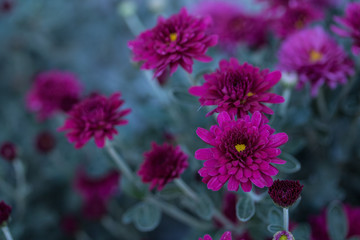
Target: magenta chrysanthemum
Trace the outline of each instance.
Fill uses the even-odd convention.
[[[295,240],[293,236],[290,232],[286,231],[280,231],[276,233],[275,233],[273,237],[273,240]]]
[[[4,142],[0,147],[0,156],[6,160],[10,162],[14,161],[15,160],[17,156],[17,152],[15,144],[14,144],[11,142]]]
[[[180,12],[167,19],[159,17],[157,24],[155,27],[142,33],[133,41],[129,41],[128,46],[132,50],[134,55],[133,60],[143,62],[142,69],[155,69],[154,77],[158,77],[162,75],[165,70],[170,69],[170,76],[174,73],[179,65],[184,68],[187,72],[191,73],[192,71],[193,59],[204,62],[208,62],[213,59],[205,54],[208,48],[217,44],[217,36],[213,35],[209,35],[205,32],[211,20],[208,18],[197,18],[188,14],[186,9],[182,8]]]
[[[168,183],[173,180],[180,177],[180,176],[188,166],[188,156],[182,152],[179,146],[175,147],[165,142],[163,145],[157,145],[154,141],[152,144],[152,149],[149,151],[144,153],[144,161],[140,167],[138,174],[141,178],[144,183],[151,183],[150,189],[153,189],[157,184],[157,189],[160,190]]]
[[[285,180],[275,180],[272,186],[269,188],[268,193],[275,204],[281,207],[286,208],[287,208],[293,205],[300,196],[301,193],[304,186],[300,184],[299,181]]]
[[[220,240],[232,240],[231,232],[228,231],[226,232],[221,236]],[[211,236],[207,234],[202,238],[201,237],[197,240],[213,240]]]
[[[352,48],[352,52],[357,55],[360,54],[360,2],[354,2],[348,4],[345,15],[343,18],[337,17],[334,18],[336,22],[344,27],[345,29],[334,26],[332,26],[332,30],[339,35],[343,37],[350,37],[352,38],[354,42]]]
[[[264,18],[262,14],[250,14],[245,12],[237,5],[222,1],[215,1],[213,2],[206,2],[206,4],[202,2],[196,7],[196,14],[206,17],[209,16],[212,20],[211,24],[208,30],[211,33],[219,36],[219,43],[222,47],[231,51],[234,47],[240,43],[245,43],[252,47],[259,47],[266,43],[267,39],[268,22],[266,18]]]
[[[342,48],[320,27],[317,27],[312,29],[305,29],[294,34],[284,41],[279,52],[279,69],[289,72],[296,72],[299,77],[298,88],[303,87],[305,83],[309,82],[311,86],[311,95],[316,96],[320,87],[324,84],[327,84],[330,88],[334,88],[339,84],[346,84],[348,76],[354,74],[353,62],[346,54]]]
[[[220,68],[213,73],[204,75],[205,83],[201,86],[190,87],[189,92],[196,96],[200,96],[199,102],[203,105],[218,105],[215,109],[207,114],[210,115],[215,112],[219,112],[226,111],[234,116],[243,117],[250,113],[257,111],[268,114],[273,114],[273,111],[262,103],[280,103],[284,101],[283,97],[269,92],[269,90],[281,79],[281,73],[277,71],[271,73],[267,70],[261,70],[249,64],[245,63],[241,66],[235,58],[231,58],[229,62],[225,60],[220,61],[219,66]]]
[[[43,131],[36,136],[36,139],[35,146],[38,151],[43,154],[51,152],[54,148],[56,144],[56,140],[52,133],[47,131]]]
[[[43,72],[36,76],[35,81],[32,87],[28,92],[26,100],[27,106],[29,110],[37,113],[40,120],[42,120],[51,116],[58,111],[67,111],[71,110],[72,106],[79,101],[80,95],[82,88],[80,83],[73,73],[68,72],[64,72],[56,70],[51,70],[53,71]]]
[[[84,201],[84,205],[83,210],[85,216],[91,219],[98,219],[106,213],[106,207],[107,203],[111,197],[115,194],[118,188],[120,175],[117,171],[110,171],[105,175],[99,178],[94,178],[87,175],[85,171],[82,168],[77,171],[75,179],[75,188],[79,193],[82,197]]]
[[[64,125],[57,130],[62,131],[67,131],[66,136],[71,143],[75,143],[75,148],[80,148],[86,144],[91,138],[94,138],[96,145],[100,148],[104,147],[106,138],[112,140],[114,135],[119,134],[115,127],[120,125],[124,125],[129,122],[122,117],[130,113],[131,109],[119,110],[119,107],[123,106],[124,101],[120,99],[121,95],[120,93],[114,93],[111,97],[107,98],[101,95],[96,94],[86,99],[74,106],[72,110],[69,113]]]
[[[273,184],[272,176],[276,175],[279,171],[271,164],[283,164],[287,162],[276,157],[282,152],[278,147],[289,141],[286,133],[280,133],[274,134],[274,130],[268,125],[264,123],[264,118],[260,112],[255,112],[250,120],[250,116],[235,120],[226,112],[221,112],[217,118],[219,126],[215,125],[210,128],[210,131],[202,128],[197,129],[197,135],[205,142],[214,147],[196,150],[195,158],[201,160],[205,160],[204,167],[199,170],[199,174],[203,177],[203,182],[207,184],[208,188],[215,191],[219,190],[228,181],[227,187],[229,191],[237,191],[240,185],[245,192],[249,192],[252,188],[252,183],[261,188],[266,186],[269,187]]]
[[[12,209],[12,207],[8,205],[3,201],[1,201],[0,204],[0,227],[9,220]]]

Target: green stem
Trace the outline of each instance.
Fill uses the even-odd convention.
[[[113,146],[110,142],[107,142],[105,149],[118,168],[125,177],[131,182],[135,180],[135,178],[131,170],[125,161],[116,151]]]
[[[13,161],[13,166],[15,174],[16,182],[15,198],[16,200],[18,212],[21,218],[22,215],[23,217],[24,210],[25,212],[26,196],[28,191],[26,182],[25,173],[25,169],[21,159],[15,159],[15,161]]]
[[[6,225],[1,228],[4,234],[6,240],[13,240],[13,238],[9,229],[7,225]]]
[[[327,119],[328,115],[328,111],[327,109],[326,102],[324,94],[323,89],[319,89],[318,95],[316,99],[316,103],[321,117],[323,121],[324,120]]]
[[[289,213],[288,208],[283,208],[283,227],[285,231],[288,231],[289,229]]]

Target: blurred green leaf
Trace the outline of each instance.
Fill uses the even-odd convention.
[[[299,224],[292,232],[293,235],[296,240],[309,240],[310,238],[311,233],[311,229],[309,225],[307,224]]]
[[[143,202],[138,205],[135,210],[134,217],[134,223],[137,229],[140,231],[146,232],[154,230],[159,224],[161,219],[161,212],[160,208],[152,204],[145,202]]]
[[[282,211],[278,208],[276,207],[272,207],[269,212],[268,215],[268,222],[274,225],[274,224],[277,225],[281,225],[283,220],[282,219],[283,215]]]
[[[343,208],[340,202],[334,202],[328,207],[327,212],[327,219],[328,229],[329,235],[331,240],[336,240],[345,239],[346,236],[348,231],[348,224],[346,216]]]
[[[278,170],[281,172],[291,174],[289,173],[294,173],[300,170],[301,169],[301,165],[300,163],[295,157],[288,153],[283,152],[280,156],[280,158],[287,161],[286,163],[281,165],[277,165]]]
[[[267,226],[267,228],[269,232],[273,233],[277,233],[276,232],[284,230],[282,226],[281,225],[271,224]]]
[[[248,195],[241,196],[236,205],[236,213],[237,217],[240,221],[245,222],[249,220],[254,216],[255,212],[255,205],[253,200],[252,199],[249,195]]]
[[[182,195],[183,195],[183,193],[179,188],[179,187],[173,184],[167,184],[159,193],[158,191],[158,196],[159,196],[164,199],[169,200],[176,198],[177,198]]]

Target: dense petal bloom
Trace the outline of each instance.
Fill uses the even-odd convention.
[[[335,21],[339,24],[343,26],[345,28],[340,28],[336,26],[332,26],[332,30],[339,35],[343,37],[350,37],[352,38],[354,42],[352,48],[353,53],[357,55],[360,54],[360,2],[354,2],[348,4],[345,15],[343,18],[337,17],[335,17]]]
[[[299,181],[285,180],[275,180],[273,184],[269,189],[268,192],[275,204],[284,208],[291,207],[289,206],[293,205],[300,196],[300,194],[304,186],[300,184]]]
[[[82,197],[84,201],[84,205],[83,210],[85,216],[91,219],[98,219],[106,213],[106,207],[107,203],[111,197],[115,194],[119,186],[119,180],[120,176],[119,172],[115,171],[110,171],[105,175],[99,178],[94,178],[87,175],[85,171],[82,168],[77,171],[75,178],[75,188]]]
[[[312,229],[311,238],[311,240],[330,240],[330,238],[328,232],[326,213],[326,211],[322,211],[321,215],[316,216],[312,216],[309,221],[310,225]],[[352,207],[346,204],[343,207],[346,215],[348,226],[348,233],[346,237],[346,239],[356,236],[360,236],[360,207]]]
[[[144,161],[140,167],[138,174],[141,178],[144,183],[151,183],[150,189],[153,189],[157,184],[157,189],[160,190],[168,183],[173,180],[180,177],[180,176],[188,166],[188,156],[182,152],[179,146],[175,147],[170,144],[166,143],[162,145],[157,145],[154,141],[152,144],[152,149],[149,151],[144,153]]]
[[[212,21],[208,31],[219,36],[219,44],[224,48],[231,50],[240,43],[245,43],[252,47],[259,47],[267,42],[268,20],[261,14],[250,14],[245,12],[237,5],[222,1],[214,1],[212,2],[202,2],[197,6],[195,11],[199,16],[210,17]]]
[[[167,19],[160,17],[155,27],[142,33],[133,41],[129,41],[128,46],[134,52],[133,61],[143,61],[142,69],[155,69],[154,77],[159,77],[168,69],[170,70],[169,75],[172,75],[176,70],[179,64],[183,68],[190,73],[192,72],[193,59],[204,62],[208,62],[212,60],[209,56],[205,55],[208,48],[217,44],[217,35],[209,35],[205,32],[210,22],[210,18],[197,18],[188,14],[186,9],[184,7],[179,13],[174,15]]]
[[[296,72],[299,77],[298,88],[303,87],[305,83],[309,82],[311,86],[311,95],[316,96],[320,87],[324,84],[328,85],[330,88],[334,88],[339,84],[345,84],[349,75],[353,75],[354,71],[353,61],[349,58],[341,47],[320,27],[310,29],[306,29],[293,34],[283,42],[278,55],[279,61],[279,69],[290,72]]]
[[[219,66],[220,68],[213,73],[204,75],[205,83],[201,86],[190,87],[189,92],[196,96],[200,96],[199,100],[201,104],[206,106],[211,105],[218,105],[215,109],[208,114],[209,115],[215,112],[219,112],[226,111],[232,115],[236,115],[239,117],[243,117],[256,111],[268,114],[273,114],[273,111],[262,103],[280,103],[284,101],[283,97],[269,92],[272,87],[281,79],[281,75],[280,71],[270,72],[267,70],[261,70],[249,64],[245,63],[241,66],[235,58],[231,58],[229,62],[225,60],[220,61]]]
[[[60,131],[67,131],[67,137],[70,142],[75,144],[75,148],[80,148],[86,144],[92,137],[94,137],[96,145],[100,148],[104,147],[106,138],[112,140],[114,135],[119,134],[115,128],[115,126],[124,125],[128,123],[128,121],[123,119],[124,116],[130,113],[130,109],[120,110],[118,109],[123,105],[124,101],[120,99],[121,95],[120,93],[116,93],[108,98],[104,97],[105,96],[95,94],[74,106],[72,110],[68,113],[68,117],[65,122],[64,126],[58,129]]]
[[[273,237],[273,240],[295,240],[293,236],[290,232],[286,231],[280,231],[276,233],[275,233]]]
[[[220,240],[232,240],[231,234],[232,233],[228,231],[226,232],[221,236]],[[211,236],[207,234],[202,238],[201,237],[197,240],[213,240]]]
[[[8,221],[12,210],[12,207],[8,205],[3,201],[1,201],[0,204],[0,226],[1,226]]]
[[[36,136],[35,146],[38,151],[42,153],[47,153],[53,150],[56,144],[56,142],[55,138],[52,133],[51,133],[47,131],[43,131]]]
[[[36,76],[35,81],[32,87],[29,91],[27,95],[26,100],[27,106],[29,110],[37,113],[40,120],[42,120],[51,116],[58,111],[64,111],[66,112],[70,110],[74,104],[78,102],[79,100],[82,87],[75,75],[69,72],[64,72],[56,70],[44,72]]]
[[[17,156],[17,152],[16,147],[12,142],[3,142],[0,148],[0,156],[6,160],[10,162],[14,160]]]
[[[264,118],[260,112],[255,112],[252,117],[248,116],[235,120],[226,112],[221,112],[217,118],[219,125],[212,126],[209,131],[202,128],[197,128],[197,134],[203,141],[212,146],[212,148],[200,149],[196,151],[195,158],[201,160],[205,160],[204,167],[199,170],[199,174],[203,177],[203,182],[207,184],[208,188],[217,192],[228,181],[227,187],[229,191],[238,191],[240,185],[245,192],[249,192],[252,188],[252,183],[261,188],[266,186],[269,187],[273,184],[272,176],[276,175],[279,171],[271,164],[284,164],[286,161],[276,158],[280,155],[281,151],[278,147],[282,145],[288,141],[288,136],[284,133],[280,133],[274,134],[274,130],[268,125],[264,123]]]

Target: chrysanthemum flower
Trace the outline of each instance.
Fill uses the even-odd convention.
[[[12,207],[8,205],[3,201],[1,201],[0,204],[0,227],[8,221],[12,210]]]
[[[310,218],[309,222],[312,229],[311,236],[311,240],[330,240],[330,238],[328,232],[326,213],[326,211],[324,211],[318,216],[314,216]],[[350,239],[351,237],[360,236],[360,207],[351,207],[350,205],[344,204],[343,207],[346,215],[348,226],[348,232],[346,238],[346,239]]]
[[[290,7],[296,5],[301,5],[311,3],[314,7],[326,9],[326,8],[331,7],[336,5],[341,1],[337,0],[310,0],[312,1],[306,0],[256,0],[259,2],[266,2],[271,7],[276,7],[274,8],[281,7]]]
[[[110,171],[105,175],[99,178],[94,178],[87,175],[85,171],[81,168],[76,172],[75,183],[75,188],[83,198],[84,204],[83,211],[84,215],[90,219],[98,219],[102,217],[106,212],[106,206],[109,200],[116,192],[119,186],[119,180],[120,176],[119,172],[115,171]]]
[[[220,240],[232,240],[231,232],[228,231],[226,232],[221,236]],[[197,240],[213,240],[211,236],[207,234],[202,238],[201,237]]]
[[[275,233],[273,237],[273,240],[295,240],[293,236],[290,232],[286,231],[280,231],[276,233]]]
[[[323,17],[322,11],[316,8],[308,3],[302,4],[296,4],[295,6],[289,7],[284,9],[284,13],[278,18],[274,22],[274,27],[277,34],[278,35],[283,38],[289,36],[289,35],[306,27],[313,22],[317,20],[321,20]]]
[[[144,153],[144,161],[140,167],[138,174],[141,178],[144,183],[151,183],[150,189],[153,189],[157,184],[157,189],[160,190],[168,183],[173,180],[180,177],[180,176],[188,166],[188,156],[182,152],[179,146],[175,147],[170,144],[166,143],[162,145],[157,145],[154,141],[152,144],[152,149],[149,151]]]
[[[226,49],[231,50],[240,43],[245,43],[251,47],[259,47],[267,42],[267,38],[268,22],[266,18],[264,18],[263,14],[250,14],[245,12],[237,5],[222,1],[215,1],[211,2],[201,3],[195,9],[196,14],[206,17],[210,17],[212,21],[208,31],[219,36],[219,44]]]
[[[269,189],[268,192],[274,203],[279,206],[285,208],[287,208],[293,205],[300,196],[301,192],[304,186],[300,184],[299,181],[285,180],[275,180],[273,184]]]
[[[46,153],[48,153],[53,150],[56,144],[56,142],[55,138],[52,133],[51,133],[47,131],[42,131],[44,132],[40,132],[36,137],[35,146],[38,151],[45,154]]]
[[[354,42],[352,48],[352,52],[357,55],[360,54],[360,2],[354,2],[348,4],[345,15],[343,18],[337,17],[334,18],[336,22],[344,27],[345,29],[334,26],[332,26],[332,30],[339,35],[343,37],[350,37],[352,38]]]
[[[119,110],[119,107],[123,106],[124,101],[120,99],[121,95],[120,93],[116,93],[108,98],[101,95],[96,94],[86,99],[74,106],[72,110],[68,113],[68,117],[65,122],[64,126],[58,129],[60,131],[68,131],[67,136],[68,140],[72,143],[75,143],[75,148],[80,148],[86,144],[91,138],[94,138],[96,145],[100,148],[104,147],[106,138],[112,140],[114,135],[119,134],[115,127],[120,125],[124,125],[129,122],[122,117],[130,113],[131,109]]]
[[[35,81],[32,87],[29,91],[27,95],[26,100],[27,106],[29,110],[37,113],[40,120],[42,120],[51,116],[58,111],[67,111],[71,110],[72,106],[79,101],[80,95],[82,88],[80,83],[73,73],[68,72],[64,72],[56,70],[44,72],[36,76]]]
[[[349,58],[341,47],[320,27],[310,29],[306,29],[293,34],[283,42],[278,55],[279,61],[279,69],[290,72],[296,72],[299,77],[298,88],[302,88],[305,83],[309,82],[311,86],[311,95],[316,96],[320,87],[324,84],[328,85],[330,88],[334,88],[339,84],[346,84],[348,76],[354,73],[353,61]]]
[[[205,54],[208,48],[217,44],[217,36],[213,35],[209,35],[205,32],[211,20],[208,18],[197,18],[188,14],[186,9],[182,8],[180,12],[167,19],[159,17],[157,24],[155,27],[142,33],[133,41],[129,41],[128,46],[134,52],[133,60],[143,62],[141,69],[155,69],[154,77],[159,77],[168,69],[170,70],[169,75],[172,75],[176,70],[179,64],[183,68],[190,73],[192,72],[193,59],[204,62],[208,62],[213,59]]]
[[[281,78],[281,74],[279,71],[271,72],[267,70],[261,70],[249,64],[245,63],[241,66],[235,58],[231,58],[229,62],[225,60],[220,61],[219,66],[220,68],[213,73],[204,75],[205,83],[201,86],[195,86],[190,88],[189,91],[192,95],[200,96],[199,102],[204,106],[213,105],[217,105],[217,107],[206,115],[211,115],[212,113],[226,111],[234,116],[243,117],[250,113],[257,111],[268,114],[273,114],[273,111],[262,103],[280,103],[284,101],[284,97],[268,92]]]
[[[14,160],[17,156],[17,152],[16,147],[12,142],[3,142],[0,148],[0,156],[6,160],[10,162]]]
[[[204,167],[199,170],[199,174],[203,177],[203,182],[207,184],[208,188],[215,191],[219,190],[228,181],[227,187],[229,191],[238,191],[240,185],[245,192],[249,192],[252,188],[252,183],[261,188],[266,186],[269,187],[273,184],[272,176],[276,175],[279,171],[271,164],[283,164],[287,162],[276,157],[282,152],[278,147],[282,145],[288,141],[288,136],[284,133],[280,133],[274,134],[274,130],[268,125],[264,123],[264,118],[260,112],[255,112],[250,120],[250,116],[235,120],[226,112],[221,112],[217,119],[219,126],[215,125],[210,128],[210,131],[202,128],[197,129],[197,135],[205,142],[214,147],[196,150],[195,158],[201,160],[205,160]]]

